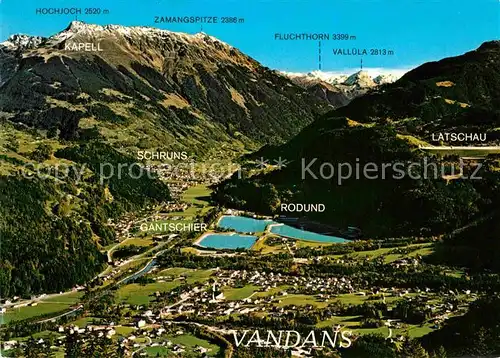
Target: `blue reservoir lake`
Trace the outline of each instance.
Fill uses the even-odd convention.
[[[250,249],[257,239],[257,236],[244,235],[232,233],[225,233],[221,234],[217,233],[206,234],[199,243],[198,245],[202,247],[208,248],[221,249],[236,249],[241,248],[246,249]]]
[[[241,233],[250,233],[261,232],[265,231],[267,225],[274,223],[272,220],[263,220],[246,217],[240,216],[229,216],[225,215],[227,216],[222,216],[218,223],[218,227],[226,229],[231,229]]]
[[[271,224],[270,232],[280,236],[299,240],[320,242],[329,243],[338,243],[347,242],[348,240],[338,237],[326,235],[300,229],[284,224],[277,223],[272,220],[266,220],[250,218],[241,216],[226,215],[221,217],[218,223],[218,227],[233,230],[239,233],[248,233],[263,232]],[[234,235],[229,238],[225,235],[216,234],[211,240],[212,244],[211,248],[230,248],[241,247],[250,248],[256,240],[256,239],[248,246],[249,241],[248,236]],[[203,239],[201,245],[206,247],[205,239]],[[212,245],[217,245],[219,241],[224,247]],[[237,243],[229,242],[242,240]],[[223,236],[218,238],[217,236]]]
[[[306,241],[310,241],[330,243],[338,243],[347,242],[348,240],[338,237],[325,235],[303,230],[292,227],[288,225],[282,224],[273,225],[270,230],[273,233],[284,237],[298,239]]]

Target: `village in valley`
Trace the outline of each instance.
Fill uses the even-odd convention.
[[[330,330],[334,327],[350,331],[354,337],[375,333],[394,342],[403,341],[409,337],[419,337],[438,328],[448,319],[466,313],[468,304],[477,299],[478,294],[467,287],[458,285],[456,289],[443,291],[439,286],[425,287],[426,283],[407,285],[389,278],[403,272],[416,276],[430,266],[422,260],[432,253],[434,238],[411,239],[402,244],[386,246],[370,241],[333,243],[317,242],[278,235],[267,228],[258,232],[250,232],[256,239],[248,249],[205,247],[199,237],[205,235],[239,235],[232,230],[219,226],[223,217],[246,217],[255,221],[256,214],[213,207],[209,200],[211,178],[176,185],[179,189],[171,201],[122,218],[114,224],[119,241],[103,249],[108,257],[108,267],[89,284],[76,287],[71,291],[28,298],[15,297],[2,303],[3,322],[26,323],[27,332],[15,325],[9,338],[4,341],[2,351],[6,356],[27,346],[44,347],[60,357],[73,344],[104,339],[124,356],[213,357],[233,349],[235,334],[250,327],[263,330],[271,321],[275,329],[286,329],[292,321],[292,329],[300,331],[306,328]],[[207,222],[208,232],[153,232],[141,229],[141,224],[166,221]],[[273,348],[303,357],[331,351],[331,347],[309,347],[298,345]],[[387,282],[369,283],[364,272],[389,271]],[[463,273],[450,271],[439,273],[459,282],[466,279]],[[268,343],[262,342],[263,347],[273,347]]]

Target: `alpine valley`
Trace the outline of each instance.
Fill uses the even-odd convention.
[[[132,162],[138,151],[172,150],[189,152],[191,158],[229,158],[267,143],[281,142],[290,138],[330,106],[276,72],[264,67],[235,48],[203,33],[190,35],[143,27],[101,26],[72,22],[65,30],[49,38],[15,35],[0,45],[1,88],[0,97],[2,148],[2,266],[1,285],[4,296],[59,290],[91,279],[105,264],[98,248],[114,241],[114,232],[107,224],[108,219],[121,213],[170,198],[168,188],[156,179],[125,180],[111,179],[109,191],[96,184],[99,165],[104,160],[114,164]],[[86,182],[78,184],[75,175],[68,181],[27,179],[15,173],[31,160],[47,165],[50,178],[50,166],[59,164],[84,165]]]

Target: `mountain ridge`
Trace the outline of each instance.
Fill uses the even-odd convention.
[[[282,72],[285,76],[289,78],[296,84],[306,89],[312,94],[328,102],[336,108],[346,105],[355,98],[363,95],[369,91],[381,85],[395,82],[400,76],[393,74],[383,74],[371,75],[366,71],[360,70],[350,74],[346,74],[318,71],[309,72],[305,74],[301,73]]]
[[[117,25],[92,25],[73,21],[66,29],[42,41],[36,46],[15,51],[4,43],[0,53],[0,69],[2,73],[2,85],[0,89],[1,110],[15,121],[49,130],[63,132],[63,138],[79,138],[79,128],[97,125],[104,137],[112,129],[122,128],[129,142],[117,144],[133,151],[141,147],[137,139],[145,136],[133,128],[133,124],[141,122],[150,131],[161,129],[149,148],[170,142],[172,147],[195,150],[205,155],[221,143],[237,148],[254,149],[263,144],[288,139],[316,117],[330,108],[328,104],[265,67],[233,47],[203,33],[192,35],[144,27],[128,27]],[[87,52],[64,49],[80,43],[99,44],[102,51]],[[110,117],[129,118],[129,123],[113,123],[113,128],[107,122]],[[192,128],[191,140],[187,138],[187,127]]]

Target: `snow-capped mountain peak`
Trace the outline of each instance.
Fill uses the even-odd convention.
[[[190,34],[143,26],[139,26],[105,25],[90,24],[80,21],[72,21],[66,29],[51,37],[50,39],[56,41],[61,41],[71,38],[76,35],[84,37],[93,37],[97,38],[103,36],[121,35],[126,38],[142,38],[146,37],[150,39],[162,39],[169,38],[181,41],[185,43],[198,43],[203,42],[209,44],[219,44],[231,49],[233,47],[216,38],[205,33],[201,32],[194,34]]]
[[[330,84],[340,84],[344,82],[347,78],[348,76],[345,74],[338,74],[316,70],[311,72],[307,73],[307,77],[318,79]]]
[[[392,83],[398,80],[399,78],[399,77],[393,74],[381,74],[372,79],[376,84],[380,85],[388,83]]]
[[[1,43],[1,45],[11,48],[24,48],[29,49],[38,47],[45,39],[44,37],[36,36],[32,36],[24,34],[15,34],[10,36],[7,40]]]
[[[368,73],[369,72],[363,71],[362,70],[353,74],[347,78],[344,82],[344,84],[352,86],[357,86],[366,88],[368,87],[372,87],[376,86],[376,84],[372,78]]]
[[[344,105],[354,98],[364,94],[371,89],[383,84],[394,82],[402,76],[406,71],[402,70],[396,70],[392,73],[382,69],[369,68],[369,69],[358,71],[353,73],[349,71],[341,72],[312,71],[307,73],[300,73],[282,72],[283,75],[287,77],[296,84],[306,89],[321,98],[325,99],[335,107]]]
[[[384,71],[380,69],[369,69],[355,72],[356,73],[344,72],[337,72],[321,71],[317,70],[306,73],[283,72],[281,73],[296,82],[307,83],[312,84],[322,82],[332,85],[357,86],[364,88],[370,88],[375,86],[395,82],[406,72],[401,70],[397,70],[393,73]]]

